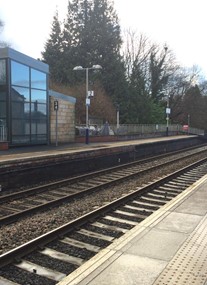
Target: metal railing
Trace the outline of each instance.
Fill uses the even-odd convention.
[[[7,129],[4,125],[0,125],[0,141],[2,142],[7,141]]]
[[[90,125],[89,128],[89,135],[92,136],[101,136],[112,135],[123,136],[136,135],[140,136],[149,135],[166,135],[167,129],[166,125],[164,124],[127,124],[119,125],[119,127],[116,126],[118,125],[112,125],[106,124],[104,125]],[[183,125],[173,124],[168,126],[168,131],[169,135],[176,134],[183,134],[200,135],[204,135],[204,130],[189,127],[188,129],[183,128]],[[76,136],[84,136],[85,134],[85,126],[83,125],[79,125],[77,126],[76,127]]]

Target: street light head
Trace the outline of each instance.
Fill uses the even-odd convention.
[[[72,69],[75,70],[85,70],[94,69],[95,70],[102,69],[102,66],[100,65],[93,65],[93,66],[88,68],[84,68],[81,66],[76,66]]]
[[[95,69],[102,69],[102,66],[100,65],[93,65],[92,68]]]
[[[164,47],[165,53],[168,51],[168,47],[165,43]]]
[[[76,66],[72,69],[75,70],[83,70],[83,67],[81,66]]]

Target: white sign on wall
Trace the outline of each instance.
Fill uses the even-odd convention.
[[[171,113],[171,109],[170,108],[166,108],[166,114],[170,114]]]
[[[94,91],[90,90],[92,91],[88,91],[88,97],[94,97]]]
[[[86,106],[90,106],[90,99],[88,98],[86,98]]]

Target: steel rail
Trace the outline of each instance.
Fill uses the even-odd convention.
[[[120,206],[124,205],[126,202],[131,200],[137,197],[142,195],[148,191],[157,187],[169,181],[198,166],[207,162],[207,158],[204,158],[183,168],[168,175],[134,191],[114,201],[80,217],[72,221],[37,238],[30,241],[25,244],[18,247],[4,254],[0,255],[0,268],[13,262],[18,261],[23,257],[28,254],[37,249],[42,249],[48,243],[71,232],[87,223],[90,220],[94,220],[98,217],[103,215],[107,213],[113,209],[113,210]]]
[[[48,187],[63,186],[67,183],[72,183],[82,179],[88,178],[89,177],[98,175],[103,174],[111,173],[111,171],[116,171],[126,168],[124,167],[128,167],[136,165],[141,165],[145,163],[150,162],[157,159],[165,158],[176,155],[177,154],[183,153],[183,150],[179,150],[172,152],[163,154],[151,157],[136,161],[115,166],[109,168],[96,171],[87,173],[82,175],[80,175],[70,178],[68,178],[56,181],[39,186],[34,187],[21,191],[0,196],[0,204],[8,201],[12,199],[15,199],[23,197],[26,195],[32,195],[38,193],[44,192]],[[185,152],[198,149],[198,151],[194,153],[197,154],[207,150],[207,146],[206,144],[198,147],[192,147],[185,149]],[[186,153],[184,157],[185,157],[189,156]]]
[[[47,208],[56,206],[68,201],[68,200],[80,198],[87,194],[92,193],[104,187],[107,187],[131,178],[136,177],[149,172],[160,167],[165,166],[177,161],[184,159],[189,156],[189,154],[182,157],[174,158],[164,163],[159,164],[143,170],[129,174],[126,174],[126,170],[124,167],[132,165],[130,164],[125,164],[124,166],[120,166],[118,169],[124,168],[125,172],[122,177],[117,177],[113,180],[91,187],[87,188],[76,193],[73,193],[60,198],[55,199],[30,208],[17,213],[11,214],[7,216],[0,218],[0,226],[6,224],[11,223],[30,214],[33,214],[39,211],[44,210]],[[54,186],[62,186],[62,183],[76,181],[80,180],[84,177],[86,178],[91,177],[91,174],[87,174],[85,175],[76,177],[71,179],[67,179],[63,181],[59,182],[51,183],[43,186],[32,188],[32,192],[36,194],[35,189],[39,193],[48,189],[50,187],[54,188]],[[113,170],[117,171],[116,167],[113,167],[108,170],[93,172],[92,175],[99,173],[100,174],[104,174],[112,171]],[[199,153],[196,151],[195,155]],[[40,187],[40,192],[38,191]],[[147,159],[150,161],[152,160]]]

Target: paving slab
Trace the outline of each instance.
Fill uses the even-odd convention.
[[[83,285],[89,284],[92,285],[112,285],[110,284],[117,285],[150,285],[156,278],[159,274],[166,266],[167,262],[160,260],[153,259],[145,257],[142,257],[131,254],[123,254],[109,267],[104,271],[104,277],[99,275],[91,281],[83,280],[85,281],[78,284]]]
[[[202,191],[197,192],[189,197],[186,201],[175,209],[175,212],[184,213],[188,213],[190,214],[203,216],[204,215],[207,213],[207,184],[206,182],[203,186]]]
[[[136,242],[136,237],[132,246],[127,250],[127,253],[132,254],[136,254],[140,256],[157,259],[168,261],[171,259],[182,244],[186,239],[187,235],[184,233],[175,232],[156,229],[152,229],[150,232],[141,239]]]
[[[162,221],[158,224],[156,226],[157,230],[158,229],[173,231],[183,233],[190,233],[194,230],[198,223],[202,220],[202,216],[198,215],[187,214],[185,213],[172,212]]]
[[[201,221],[196,228],[191,234],[186,241],[179,249],[177,253],[169,263],[165,269],[159,276],[157,280],[152,284],[157,285],[174,284],[183,285],[190,284],[198,285],[202,285],[206,283],[207,277],[207,214]]]
[[[177,197],[164,206],[104,250],[97,255],[82,267],[77,270],[60,282],[59,285],[145,285],[207,285],[207,201],[206,197],[207,187],[207,175],[187,189]]]

